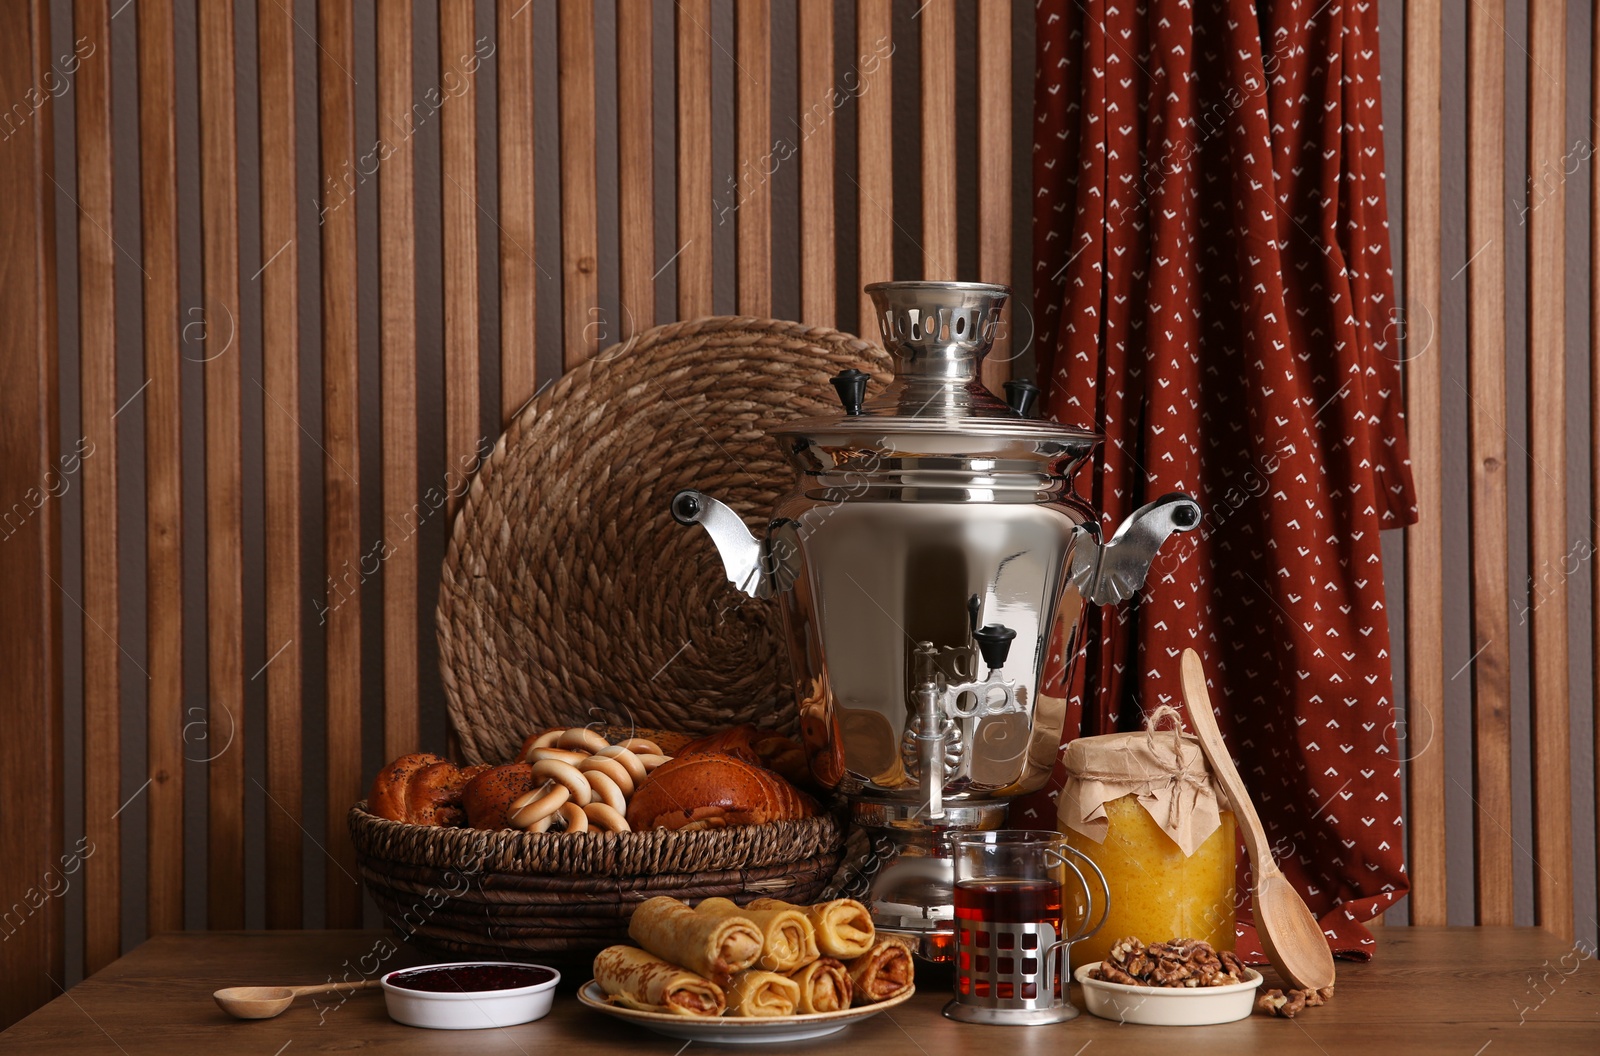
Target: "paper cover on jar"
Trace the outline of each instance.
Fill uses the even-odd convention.
[[[1065,750],[1066,781],[1058,797],[1058,828],[1075,830],[1098,843],[1103,842],[1108,826],[1105,804],[1130,793],[1158,825],[1189,856],[1218,828],[1223,804],[1197,739],[1173,729],[1157,730],[1153,728],[1169,711],[1176,722],[1176,710],[1165,706],[1152,716],[1147,731],[1080,738],[1069,743]]]

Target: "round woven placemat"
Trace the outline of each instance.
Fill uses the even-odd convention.
[[[507,760],[536,727],[604,722],[704,733],[749,720],[785,731],[794,726],[794,708],[774,603],[749,598],[728,585],[718,554],[703,531],[677,525],[667,510],[672,494],[691,486],[727,502],[757,530],[795,477],[763,426],[838,410],[828,378],[848,367],[868,370],[880,385],[888,379],[888,354],[880,347],[834,330],[748,317],[711,317],[657,327],[603,351],[538,395],[512,422],[480,469],[458,513],[445,559],[437,617],[442,672],[452,722],[468,763]]]

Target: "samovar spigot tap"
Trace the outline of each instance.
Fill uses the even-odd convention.
[[[1019,699],[1015,680],[998,677],[1017,633],[1012,628],[990,623],[972,632],[988,670],[985,680],[948,684],[937,670],[935,662],[936,649],[931,642],[920,642],[915,650],[928,676],[913,689],[918,717],[916,735],[922,792],[929,819],[941,819],[945,813],[941,799],[949,765],[946,757],[947,741],[958,721],[1026,711],[1026,707]]]

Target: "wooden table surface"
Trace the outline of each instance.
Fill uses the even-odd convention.
[[[1119,1024],[1083,1015],[1066,1024],[1033,1028],[987,1027],[954,1023],[939,1014],[949,992],[928,977],[912,1002],[818,1041],[765,1046],[754,1051],[823,1053],[841,1046],[876,1056],[930,1056],[964,1052],[990,1056],[1090,1056],[1109,1052],[1334,1054],[1449,1053],[1455,1056],[1497,1056],[1505,1052],[1594,1053],[1600,1050],[1600,967],[1588,953],[1532,929],[1431,929],[1383,928],[1377,958],[1369,964],[1340,963],[1337,993],[1330,1004],[1289,1020],[1258,1016],[1237,1023],[1203,1028],[1158,1028]],[[276,1020],[231,1021],[210,1000],[210,991],[228,985],[309,983],[376,973],[422,961],[380,931],[174,933],[157,936],[0,1035],[0,1053],[167,1055],[192,1052],[281,1056],[375,1048],[397,1053],[679,1056],[686,1043],[637,1029],[586,1009],[571,995],[579,980],[566,977],[550,1016],[516,1028],[450,1032],[413,1029],[388,1020],[380,992],[302,1000]]]

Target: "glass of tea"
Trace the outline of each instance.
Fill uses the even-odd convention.
[[[945,1010],[947,1017],[970,1022],[1002,1024],[1039,1024],[1066,1021],[1078,1013],[1068,999],[1069,945],[1094,933],[1104,922],[1109,905],[1109,891],[1093,862],[1069,845],[1060,833],[1029,830],[952,832],[944,843],[953,861],[956,941],[955,998]]]

